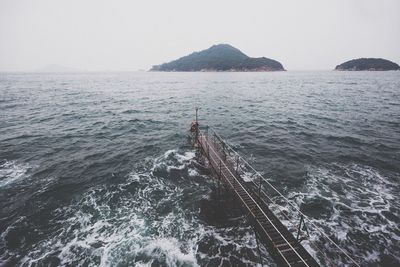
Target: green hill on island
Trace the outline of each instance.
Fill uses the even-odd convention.
[[[152,67],[151,71],[284,71],[282,64],[278,61],[263,57],[257,58],[252,58],[247,56],[238,49],[226,44],[221,44],[217,45],[214,45],[208,49],[199,52],[195,52],[191,54],[170,62],[159,65],[156,65]]]
[[[397,64],[391,61],[385,59],[379,58],[360,58],[358,59],[354,59],[343,63],[337,66],[336,66],[335,70],[361,71],[367,70],[370,71],[377,71],[396,70],[400,70],[400,66]]]

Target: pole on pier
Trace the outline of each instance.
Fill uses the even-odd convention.
[[[197,146],[199,142],[198,137],[199,137],[199,133],[198,116],[198,107],[195,108],[196,112],[196,116],[195,121],[194,120],[191,124],[190,131],[192,134],[192,142],[194,136],[194,145]]]
[[[196,112],[195,122],[196,126],[196,140],[198,139],[199,131],[198,116],[198,110],[199,108],[197,107],[195,108]]]

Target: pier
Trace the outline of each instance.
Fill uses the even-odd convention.
[[[306,216],[292,204],[274,187],[267,181],[246,161],[235,151],[213,130],[208,127],[204,130],[200,130],[196,114],[196,121],[192,123],[191,127],[192,137],[194,144],[207,159],[209,166],[212,170],[216,179],[227,187],[233,194],[241,205],[243,212],[248,218],[254,229],[257,241],[264,245],[278,266],[291,266],[295,267],[310,266],[321,266],[300,243],[309,235],[306,225],[306,220],[310,226],[316,226],[307,220]],[[267,193],[267,187],[275,191],[275,195],[282,197],[287,200],[287,205],[291,208],[298,212],[298,222],[294,236],[293,232],[293,227],[289,230],[278,216],[270,208],[270,204],[275,206],[274,196]],[[329,260],[323,261],[323,265],[334,266],[346,265],[347,266],[359,266],[353,259],[330,238],[317,228],[321,235],[337,249],[340,255],[335,261],[340,260],[340,262],[329,262]],[[257,177],[250,177],[253,179],[244,179],[244,168],[246,167],[254,171]],[[282,213],[281,214],[287,222],[285,212]],[[306,236],[302,235],[305,231]]]

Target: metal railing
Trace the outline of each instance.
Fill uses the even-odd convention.
[[[221,168],[223,164],[230,174],[233,180],[233,184],[226,176],[225,178],[232,188],[235,188],[235,184],[241,187],[241,188],[257,207],[262,214],[270,223],[285,242],[306,266],[309,266],[304,258],[299,253],[280,231],[265,213],[253,197],[247,190],[243,185],[241,181],[237,180],[237,178],[231,171],[228,165],[224,162],[228,159],[221,159],[217,152],[213,149],[208,140],[205,140],[207,147],[208,159],[213,162],[215,166],[218,166],[219,170],[219,176],[222,177],[222,173]],[[285,255],[279,250],[277,250],[278,252],[286,262],[289,266],[290,264],[288,260],[287,260]],[[214,158],[210,156],[210,149],[214,156],[218,158],[219,162],[216,162]],[[254,214],[250,207],[247,207],[256,219],[257,214]],[[242,200],[243,203],[247,203],[243,199]],[[242,196],[238,195],[240,198]]]
[[[204,132],[209,138],[213,138],[213,143],[219,146],[220,151],[224,154],[224,159],[232,162],[238,175],[242,177],[245,175],[250,176],[246,183],[250,184],[255,192],[258,194],[258,200],[262,202],[270,208],[271,208],[274,213],[286,225],[290,231],[295,232],[294,236],[296,236],[299,241],[308,240],[312,246],[324,256],[324,260],[331,262],[330,257],[320,248],[316,242],[310,239],[309,231],[313,231],[319,234],[323,238],[333,245],[339,254],[340,261],[346,259],[348,262],[342,264],[350,263],[356,266],[360,266],[355,260],[334,241],[318,226],[311,221],[309,217],[302,212],[299,207],[286,197],[261,174],[256,170],[226,142],[222,138],[215,130],[207,126],[206,127]],[[306,236],[299,237],[303,226],[307,235]],[[339,262],[331,263],[335,267]]]

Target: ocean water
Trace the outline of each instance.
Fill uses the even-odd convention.
[[[264,248],[258,249],[252,229],[240,215],[232,218],[225,224],[215,223],[204,215],[204,203],[212,203],[213,178],[188,142],[188,128],[194,117],[194,108],[198,105],[200,125],[211,125],[286,196],[298,204],[311,220],[321,228],[363,266],[400,266],[400,72],[287,72],[270,73],[84,73],[70,74],[0,73],[0,266],[236,266],[275,265]],[[332,247],[327,243],[321,243],[329,257]],[[310,246],[310,252],[320,257]]]

